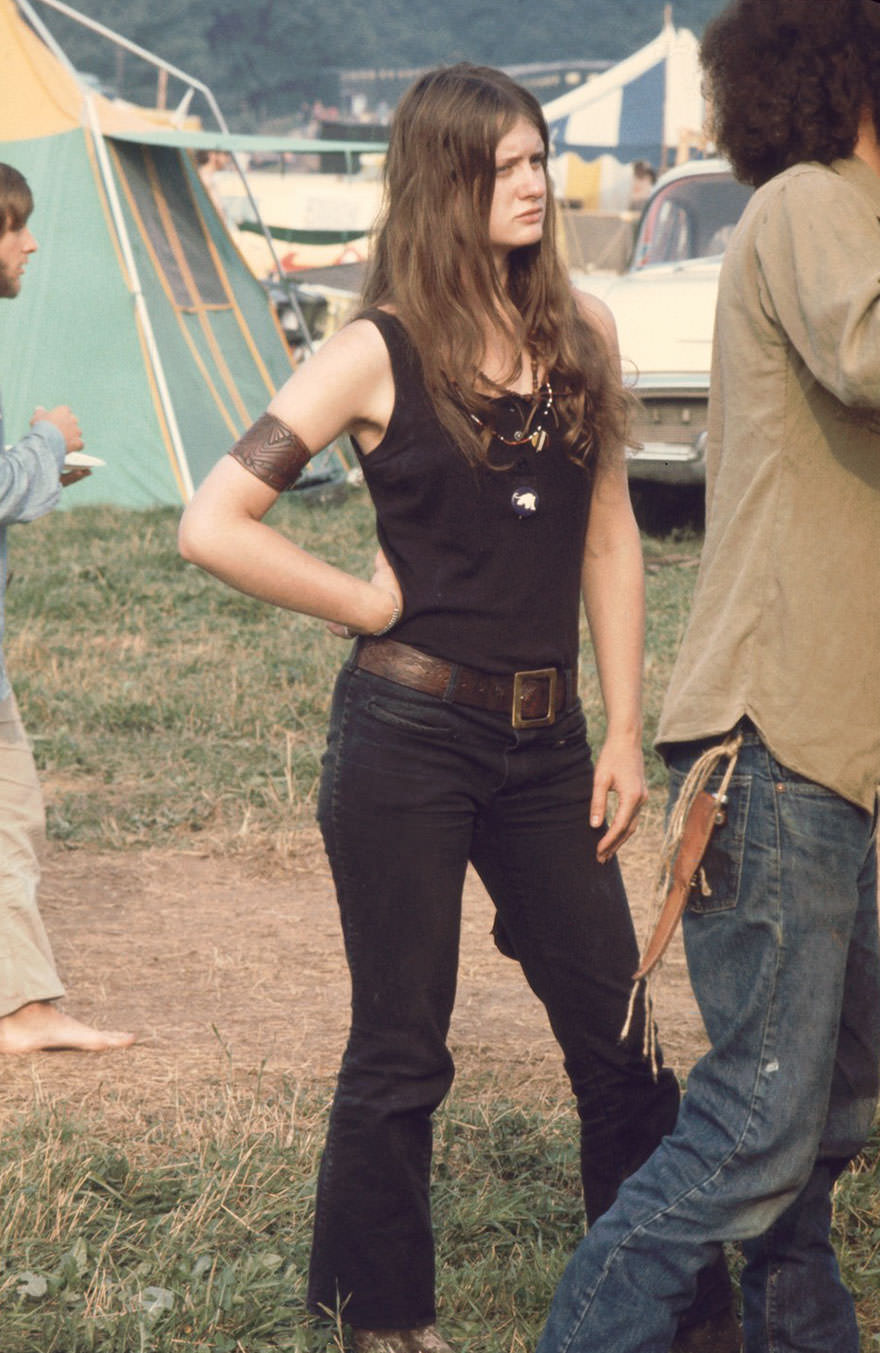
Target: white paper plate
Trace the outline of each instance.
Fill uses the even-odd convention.
[[[64,465],[71,467],[92,467],[104,465],[106,462],[101,459],[83,452],[75,452],[68,453],[65,457]]]

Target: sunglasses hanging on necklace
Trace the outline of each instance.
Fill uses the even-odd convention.
[[[531,362],[532,378],[532,388],[527,416],[519,429],[511,436],[504,435],[470,410],[468,415],[480,429],[489,432],[491,437],[509,447],[518,448],[530,445],[536,453],[540,453],[547,443],[550,427],[558,427],[558,417],[554,403],[553,390],[549,379],[539,384],[537,376],[537,360],[533,357]],[[539,511],[540,499],[535,483],[520,483],[514,489],[510,498],[510,506],[514,514],[521,520],[528,520]],[[481,379],[489,385],[493,384],[480,373]]]
[[[505,436],[470,410],[469,417],[482,430],[488,430],[493,438],[508,446],[519,447],[529,443],[536,452],[543,451],[549,435],[548,426],[558,427],[558,417],[555,409],[552,386],[548,379],[539,385],[537,377],[537,361],[532,357],[532,391],[529,404],[529,411],[524,424],[512,437]]]

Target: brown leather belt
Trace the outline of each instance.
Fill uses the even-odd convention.
[[[523,671],[508,675],[487,673],[428,655],[411,646],[389,638],[364,637],[359,641],[354,660],[358,668],[445,701],[490,711],[508,713],[513,728],[534,728],[552,725],[558,714],[574,701],[574,678],[569,670],[553,667]]]

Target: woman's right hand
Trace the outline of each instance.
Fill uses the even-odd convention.
[[[402,589],[396,576],[383,550],[379,548],[374,559],[374,570],[371,583],[391,595],[402,613],[403,603]]]
[[[398,580],[381,547],[374,557],[374,571],[369,583],[390,600],[391,606],[388,615],[389,622],[396,614],[396,623],[401,618],[403,611],[403,600],[402,591]],[[351,640],[360,633],[371,633],[375,631],[358,631],[347,625],[343,625],[336,622],[327,622],[326,628],[337,637]]]

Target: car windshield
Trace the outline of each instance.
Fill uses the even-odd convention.
[[[753,190],[749,186],[739,183],[729,172],[680,178],[659,190],[649,202],[639,227],[632,266],[638,269],[655,264],[680,262],[723,254],[730,236]]]

